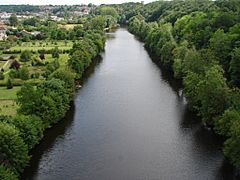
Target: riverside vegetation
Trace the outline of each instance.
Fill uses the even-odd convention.
[[[62,119],[69,108],[70,101],[72,101],[75,93],[76,83],[81,78],[83,73],[104,48],[105,40],[104,29],[110,29],[116,26],[115,15],[115,8],[103,7],[98,9],[98,15],[91,14],[78,20],[82,22],[71,27],[66,29],[56,23],[50,20],[43,21],[36,18],[32,18],[23,22],[18,22],[16,17],[12,17],[15,28],[8,30],[9,38],[5,41],[1,42],[1,62],[2,67],[0,75],[1,93],[0,100],[1,104],[0,127],[0,179],[5,180],[13,180],[17,179],[30,159],[29,152],[43,137],[43,132]],[[37,36],[31,36],[23,32],[22,29],[29,31],[38,31],[41,33]]]
[[[119,22],[129,24],[129,30],[143,41],[149,52],[154,55],[161,66],[169,71],[174,73],[174,77],[183,83],[184,88],[183,92],[188,102],[189,108],[198,113],[205,125],[224,137],[225,141],[223,147],[224,154],[235,167],[238,171],[240,168],[240,93],[239,89],[240,85],[240,15],[240,2],[236,0],[220,0],[212,1],[206,0],[202,1],[179,1],[160,1],[144,5],[137,3],[128,3],[114,6],[122,13]]]

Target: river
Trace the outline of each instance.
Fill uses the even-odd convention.
[[[96,60],[95,65],[89,68],[82,88],[77,93],[71,109],[60,123],[45,132],[45,136],[41,143],[31,152],[32,156],[31,162],[22,175],[22,179],[45,180],[220,180],[232,180],[232,169],[225,161],[221,149],[221,139],[202,127],[199,118],[187,110],[186,100],[181,96],[181,90],[176,82],[167,75],[152,61],[144,47],[143,43],[140,42],[124,28],[119,28],[116,32],[107,34],[108,38],[106,43],[105,52],[101,54],[103,60]]]

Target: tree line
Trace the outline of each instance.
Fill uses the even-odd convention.
[[[39,143],[43,136],[43,132],[48,128],[52,127],[56,123],[63,118],[69,107],[70,101],[72,101],[75,93],[75,82],[82,77],[84,70],[86,70],[94,59],[104,49],[105,41],[105,37],[103,29],[92,28],[88,26],[88,27],[85,31],[81,32],[81,36],[79,40],[74,42],[73,46],[69,53],[68,65],[65,67],[60,67],[57,63],[53,62],[49,64],[49,73],[47,73],[44,80],[39,82],[32,81],[28,81],[23,84],[20,90],[17,94],[17,103],[19,107],[18,110],[17,115],[13,117],[0,115],[0,179],[7,180],[13,180],[17,179],[30,159],[29,151]],[[23,59],[28,57],[29,52],[23,51],[26,54],[21,54]],[[93,17],[88,23],[91,24],[94,19]]]
[[[128,24],[129,31],[136,35],[144,42],[146,47],[150,53],[157,57],[157,61],[166,69],[174,73],[174,77],[183,82],[184,90],[184,94],[188,101],[188,105],[190,109],[197,112],[206,126],[210,127],[225,138],[223,149],[224,154],[238,170],[240,167],[240,90],[239,92],[240,83],[240,2],[236,0],[194,1],[189,0],[183,1],[162,1],[151,3],[146,5],[130,3],[115,6],[121,12],[126,12],[120,17],[119,21]]]

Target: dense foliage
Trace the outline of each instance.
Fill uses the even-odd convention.
[[[58,41],[50,42],[56,45],[53,49],[41,49],[37,51],[33,49],[16,50],[10,51],[8,47],[0,50],[7,50],[3,53],[10,54],[19,54],[18,56],[13,55],[8,58],[9,64],[9,68],[7,73],[2,70],[0,76],[1,79],[6,79],[6,87],[10,89],[14,88],[14,79],[22,80],[21,88],[17,93],[17,99],[16,101],[18,106],[17,113],[14,117],[10,116],[0,116],[0,179],[16,180],[27,164],[29,160],[28,152],[39,143],[43,136],[44,130],[51,127],[65,116],[65,114],[70,107],[70,103],[73,99],[76,87],[75,84],[82,76],[85,71],[104,48],[105,44],[105,38],[104,29],[115,27],[117,15],[115,9],[106,7],[100,10],[100,14],[93,17],[89,17],[83,24],[75,26],[72,29],[60,28],[58,24],[50,20],[43,21],[34,17],[21,22],[16,29],[11,29],[7,32],[10,38],[2,44],[5,45],[32,41],[33,46],[37,41],[45,39]],[[72,49],[63,50],[57,47],[59,39],[66,46],[72,39]],[[23,27],[31,31],[38,30],[41,32],[41,36],[30,36],[28,31],[22,31]],[[10,18],[12,26],[17,26],[18,22],[15,15]],[[50,54],[52,60],[47,62],[45,54]],[[9,6],[13,11],[17,11],[15,6]],[[61,62],[63,54],[66,57],[65,62]],[[42,40],[38,43],[42,47]],[[0,9],[5,7],[0,5]]]
[[[129,24],[129,31],[138,36],[144,42],[147,49],[151,53],[157,57],[159,63],[165,68],[174,73],[175,78],[183,81],[185,98],[186,96],[190,109],[197,111],[202,118],[204,123],[209,126],[214,128],[216,132],[228,138],[224,144],[224,153],[229,160],[238,168],[240,168],[240,119],[239,115],[240,109],[240,94],[238,89],[240,86],[240,43],[239,45],[240,37],[240,1],[234,0],[223,0],[211,1],[207,0],[201,1],[175,1],[161,1],[152,3],[145,5],[130,3],[115,6],[119,12],[123,12],[120,22]]]

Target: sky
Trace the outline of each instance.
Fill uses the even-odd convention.
[[[39,5],[50,5],[48,4],[57,5],[64,5],[81,4],[85,4],[92,3],[97,5],[102,4],[117,4],[127,2],[141,2],[141,0],[0,0],[0,5],[13,4],[22,4]],[[148,3],[156,0],[145,0],[144,3]]]

